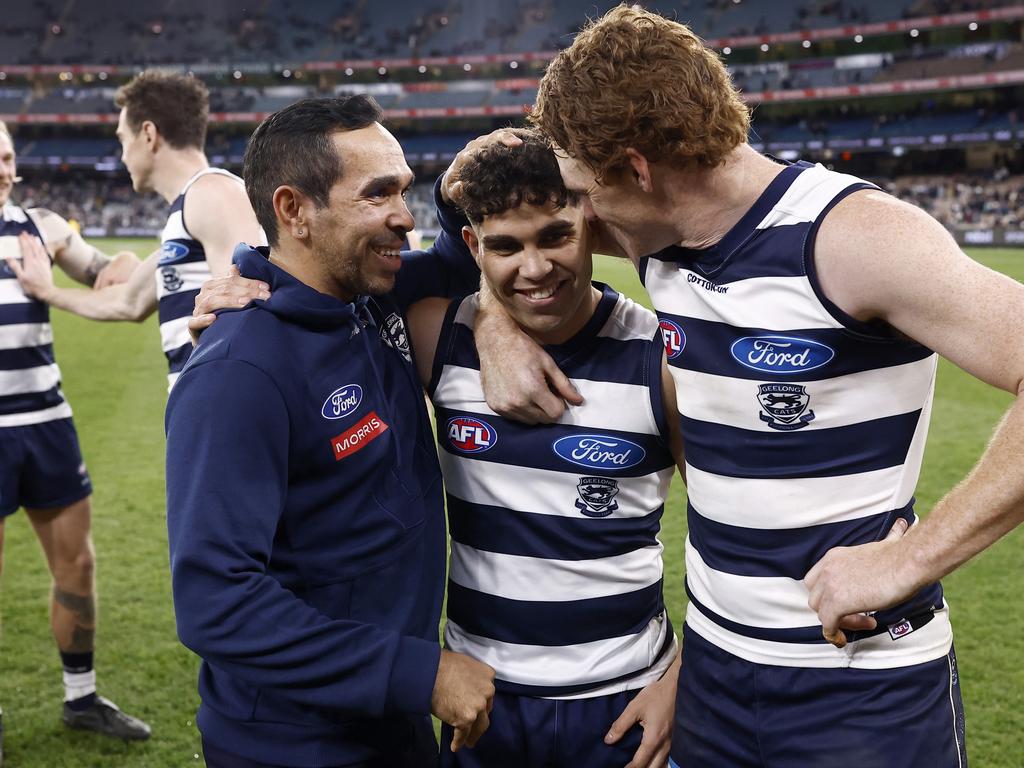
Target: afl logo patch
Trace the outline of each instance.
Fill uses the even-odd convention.
[[[470,417],[454,417],[447,422],[446,433],[450,444],[458,451],[464,453],[477,453],[485,451],[493,447],[496,443],[496,431],[486,422]]]
[[[777,336],[742,337],[731,345],[731,353],[734,359],[745,367],[761,372],[775,374],[792,374],[817,369],[829,363],[835,356],[835,351],[826,345],[815,341],[795,337]]]
[[[667,358],[671,360],[677,358],[682,352],[685,347],[686,341],[686,337],[681,327],[673,321],[668,319],[661,319],[659,325],[665,348]]]
[[[325,401],[322,408],[322,417],[330,420],[343,418],[356,410],[362,401],[362,388],[356,384],[350,384],[333,391]]]
[[[563,437],[552,444],[552,448],[556,454],[568,462],[581,466],[608,470],[625,469],[639,464],[645,458],[645,451],[641,446],[626,440],[605,435],[588,434]]]
[[[189,248],[184,244],[174,241],[167,241],[162,244],[160,253],[159,264],[161,265],[174,263],[186,257],[189,253]]]

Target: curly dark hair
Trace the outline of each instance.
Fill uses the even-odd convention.
[[[559,208],[579,203],[579,195],[566,189],[561,177],[555,156],[548,140],[537,129],[510,129],[524,142],[521,146],[509,147],[499,143],[480,150],[461,169],[457,180],[463,183],[458,204],[472,223],[479,224],[485,216],[499,214],[525,203],[540,206],[552,201]]]

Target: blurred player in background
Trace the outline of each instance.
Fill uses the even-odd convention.
[[[0,568],[2,564],[4,520],[23,506],[43,549],[52,578],[51,625],[64,667],[64,723],[71,728],[91,730],[126,739],[146,739],[151,732],[144,722],[120,712],[114,704],[95,693],[94,640],[96,625],[95,555],[91,538],[91,482],[82,458],[70,408],[60,388],[61,375],[54,358],[48,306],[24,293],[16,278],[21,252],[29,246],[44,254],[42,268],[50,275],[51,260],[73,279],[88,286],[117,279],[116,270],[131,270],[139,261],[129,252],[118,254],[115,266],[110,258],[83,240],[60,215],[45,209],[23,209],[11,201],[11,192],[18,179],[13,141],[5,125],[0,122],[0,245],[4,258],[0,265]]]
[[[121,110],[116,134],[122,146],[122,158],[137,193],[156,192],[171,204],[167,223],[161,234],[161,248],[139,264],[124,284],[93,291],[55,287],[42,250],[35,247],[26,252],[24,267],[16,271],[26,293],[51,305],[96,320],[143,320],[159,308],[161,343],[169,365],[169,386],[173,383],[193,348],[187,327],[198,289],[211,275],[228,273],[233,248],[241,241],[259,246],[265,242],[240,178],[224,170],[210,167],[204,153],[209,109],[208,89],[195,77],[153,69],[140,74],[119,89],[114,100]]]

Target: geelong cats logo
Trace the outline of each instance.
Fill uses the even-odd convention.
[[[580,477],[577,487],[579,498],[574,505],[585,515],[589,517],[605,517],[618,509],[618,503],[614,500],[619,491],[617,480],[607,478],[586,476]]]
[[[763,384],[759,386],[757,398],[762,410],[758,417],[771,428],[782,431],[793,431],[807,426],[815,417],[814,411],[807,411],[810,397],[803,385],[778,383],[780,384]]]

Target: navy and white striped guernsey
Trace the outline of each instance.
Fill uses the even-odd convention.
[[[73,413],[60,388],[61,374],[54,355],[48,305],[26,295],[7,263],[0,260],[0,427],[10,427],[41,423],[71,417]],[[0,224],[0,237],[8,242],[6,246],[17,250],[17,237],[24,231],[43,240],[35,223],[21,207],[8,203],[3,206]]]
[[[912,504],[928,430],[936,366],[936,354],[879,323],[862,323],[846,315],[823,295],[814,270],[813,249],[818,226],[830,209],[851,192],[873,186],[856,178],[802,163],[785,167],[742,219],[716,246],[701,252],[673,246],[641,261],[641,276],[659,316],[678,396],[687,465],[689,535],[686,544],[688,625],[701,636],[730,653],[755,663],[811,667],[893,668],[940,658],[949,651],[952,635],[940,584],[927,587],[906,604],[875,614],[880,626],[874,633],[857,633],[843,650],[826,643],[803,582],[805,574],[830,547],[870,542],[884,537],[898,515],[916,522]]]
[[[193,311],[196,297],[205,281],[212,276],[203,246],[187,229],[183,212],[186,193],[200,177],[210,174],[226,176],[244,185],[242,178],[223,169],[207,168],[198,172],[188,180],[171,206],[167,222],[161,234],[161,252],[155,277],[157,290],[161,343],[169,364],[168,387],[172,386],[192,351],[192,344],[187,325]]]
[[[511,693],[557,698],[582,698],[641,687],[661,676],[674,658],[675,639],[662,597],[662,544],[656,539],[674,465],[669,451],[661,388],[661,347],[656,316],[606,287],[598,286],[603,293],[596,311],[585,327],[565,344],[545,347],[585,397],[585,405],[568,409],[557,424],[529,426],[499,418],[485,403],[472,329],[478,305],[476,295],[451,303],[442,328],[429,389],[434,405],[451,532],[451,548],[445,640],[447,647],[483,661],[496,669],[496,688]]]

